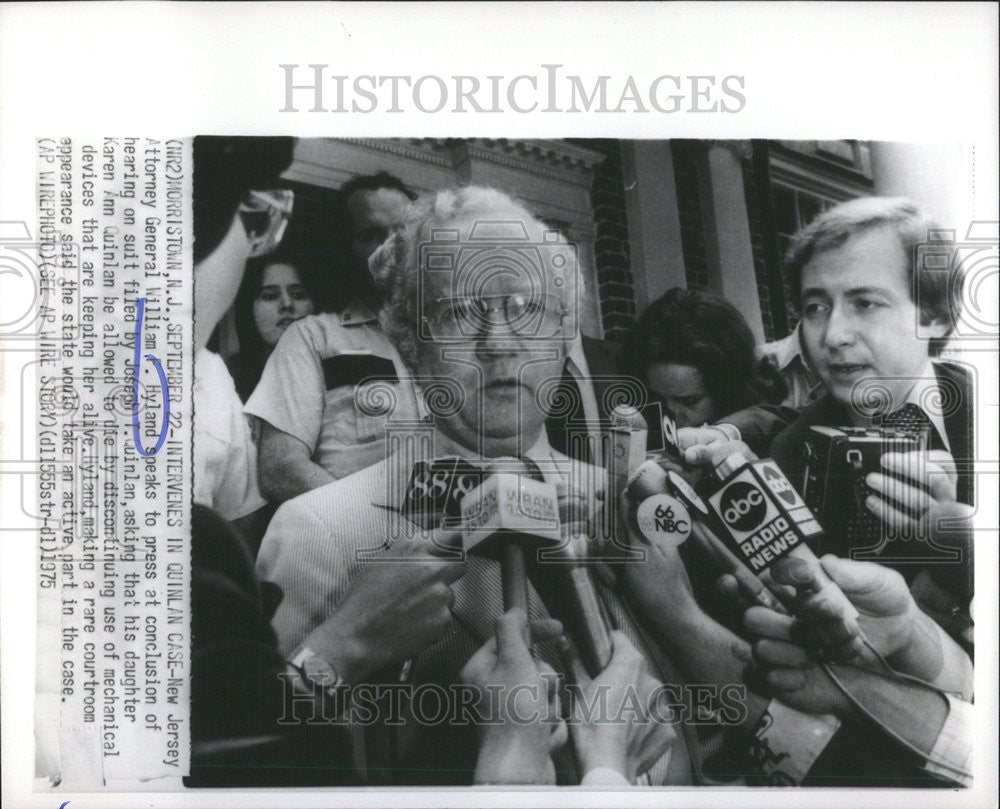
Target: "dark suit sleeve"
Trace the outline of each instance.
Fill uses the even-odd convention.
[[[799,416],[799,410],[782,405],[773,405],[761,404],[733,413],[719,420],[720,423],[727,423],[736,426],[740,431],[742,439],[755,454],[766,457],[770,452],[771,444],[775,437]]]
[[[192,787],[332,785],[357,783],[360,778],[353,764],[351,742],[342,727],[321,723],[280,721],[286,712],[296,710],[290,699],[290,679],[280,676],[285,673],[285,663],[268,620],[248,551],[236,530],[215,513],[197,505],[192,510],[192,568],[191,591],[192,629],[191,722],[192,743],[191,773],[184,783]]]

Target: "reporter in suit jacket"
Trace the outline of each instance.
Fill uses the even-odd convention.
[[[913,535],[922,514],[932,505],[958,501],[971,504],[974,496],[973,376],[959,364],[936,361],[954,327],[961,300],[962,280],[960,264],[951,260],[944,271],[920,260],[920,251],[936,227],[921,209],[906,199],[875,197],[845,202],[823,213],[794,238],[787,261],[793,292],[800,302],[802,345],[827,392],[775,438],[770,452],[796,485],[802,485],[804,440],[811,426],[863,426],[878,422],[925,429],[930,439],[925,453],[886,453],[882,458],[883,472],[868,473],[865,481],[872,490],[864,505],[882,521],[889,537]],[[964,607],[949,590],[948,577],[966,579],[966,587],[950,587],[954,591],[967,591],[972,572],[967,559],[956,564],[900,565],[922,607],[957,637],[964,629],[955,623]],[[841,546],[825,549],[846,556],[852,551],[846,536]],[[944,592],[933,592],[931,578],[943,587]],[[939,243],[934,249],[945,252],[949,246]]]

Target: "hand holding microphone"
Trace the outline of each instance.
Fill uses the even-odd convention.
[[[303,644],[334,664],[337,671],[347,682],[356,683],[394,663],[413,657],[441,638],[451,622],[450,608],[454,597],[450,586],[464,574],[465,563],[442,556],[439,548],[453,544],[458,538],[455,532],[436,532],[432,543],[412,542],[393,548],[390,559],[375,559],[363,567],[329,617],[306,637]]]
[[[621,773],[629,783],[646,772],[669,750],[676,737],[669,708],[666,704],[658,682],[649,673],[643,656],[623,633],[615,631],[612,635],[615,647],[613,655],[607,666],[597,674],[589,672],[570,643],[564,643],[561,653],[572,682],[572,695],[570,732],[584,772],[599,768],[609,768]]]
[[[870,644],[896,671],[959,693],[971,693],[971,666],[966,655],[917,605],[905,581],[899,573],[876,563],[855,561],[827,555],[820,560],[823,569],[835,582],[860,613],[860,624]],[[799,589],[803,596],[794,635],[800,638],[817,627],[823,628],[825,637],[836,638],[839,633],[849,643],[843,625],[843,616],[839,604],[834,600],[814,597],[813,568],[800,565],[797,560],[789,559],[776,564],[772,570],[775,579]],[[823,656],[827,659],[841,659],[845,656],[835,644]],[[747,620],[751,623],[759,618],[748,611]]]
[[[815,602],[828,601],[842,618],[835,625],[814,626],[812,636],[820,651],[835,651],[838,660],[845,661],[866,655],[866,642],[858,621],[858,611],[823,569],[806,541],[822,537],[822,528],[794,488],[774,462],[768,459],[750,462],[738,452],[728,456],[715,470],[723,485],[708,499],[714,512],[725,526],[736,553],[758,577],[763,577],[781,559],[795,559],[796,570],[808,572],[809,589],[800,588],[793,598],[782,601],[794,615],[803,608],[807,599]]]
[[[684,503],[674,495],[668,482],[668,475],[655,460],[648,460],[639,467],[629,482],[622,499],[622,510],[626,512],[625,524],[628,538],[634,548],[643,550],[642,560],[620,564],[617,569],[630,595],[648,617],[659,625],[665,626],[675,621],[682,623],[686,616],[700,613],[686,569],[677,548],[696,530],[697,522]]]
[[[536,622],[529,625],[523,612],[516,609],[504,613],[497,621],[495,634],[466,662],[459,679],[473,687],[482,715],[496,720],[477,724],[480,747],[474,781],[478,784],[555,784],[555,772],[550,755],[564,745],[567,738],[567,727],[561,716],[556,674],[550,667],[533,659],[526,637],[538,642],[558,638],[561,628],[557,621]],[[501,699],[496,700],[496,690],[502,686]]]

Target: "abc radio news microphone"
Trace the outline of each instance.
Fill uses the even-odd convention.
[[[732,541],[732,549],[754,574],[761,576],[775,563],[784,558],[795,558],[805,561],[815,572],[816,590],[839,605],[845,626],[858,641],[853,647],[855,653],[861,652],[863,640],[857,610],[823,569],[807,541],[818,541],[823,535],[823,529],[797,492],[773,460],[767,459],[750,462],[740,453],[733,453],[716,466],[716,476],[722,481],[718,490],[708,498],[709,506],[725,526]],[[795,603],[786,603],[794,614]]]
[[[710,559],[722,573],[728,573],[736,579],[742,597],[748,602],[781,612],[785,611],[779,602],[763,583],[730,548],[722,537],[726,532],[717,525],[718,521],[703,500],[683,478],[673,470],[665,470],[654,460],[648,460],[638,468],[629,483],[628,496],[630,502],[629,523],[647,541],[654,542],[667,537],[677,537],[678,544],[689,536],[699,551]]]
[[[774,608],[780,607],[775,599],[721,538],[727,532],[699,495],[677,471],[663,468],[658,461],[665,458],[670,465],[680,467],[683,463],[677,441],[677,429],[671,417],[662,411],[659,401],[638,410],[628,405],[618,405],[611,415],[611,444],[613,451],[608,460],[608,479],[617,504],[622,493],[626,493],[627,513],[624,522],[633,533],[650,542],[669,541],[679,545],[691,536],[700,552],[705,554],[724,572],[735,576],[747,601]]]
[[[700,552],[708,556],[721,571],[734,577],[745,600],[780,612],[795,611],[795,601],[782,602],[766,586],[766,571],[772,564],[787,556],[802,559],[815,567],[823,597],[835,600],[841,608],[847,631],[859,640],[851,648],[854,653],[861,653],[863,642],[856,609],[826,574],[806,540],[821,538],[823,529],[776,464],[768,459],[749,463],[742,454],[734,453],[717,466],[716,477],[721,483],[706,503],[677,471],[663,469],[654,458],[663,456],[675,465],[681,460],[676,440],[677,431],[670,416],[658,411],[654,417],[660,426],[657,452],[651,460],[635,462],[636,442],[613,441],[613,446],[624,448],[618,454],[631,453],[631,457],[615,460],[615,471],[623,467],[632,469],[625,486],[629,503],[628,528],[650,542],[669,541],[679,545],[691,536]],[[646,420],[632,408],[616,410],[612,417],[612,434],[616,423],[634,432]]]

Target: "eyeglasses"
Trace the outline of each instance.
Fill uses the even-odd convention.
[[[492,295],[476,297],[448,297],[437,299],[430,311],[424,318],[431,334],[434,338],[465,337],[476,337],[489,327],[506,324],[512,333],[520,337],[549,338],[560,333],[564,319],[569,312],[557,296],[548,294],[512,293],[505,295]]]
[[[247,200],[239,204],[238,211],[247,234],[251,240],[250,251],[250,259],[272,253],[280,243],[284,235],[294,205],[294,191],[287,189],[275,189],[266,191],[250,191]]]

